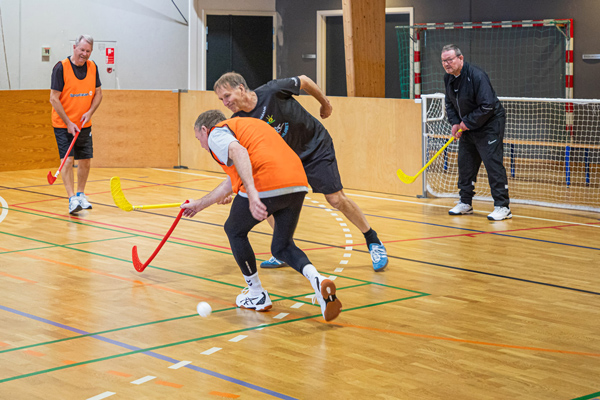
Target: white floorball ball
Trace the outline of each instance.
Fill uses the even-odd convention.
[[[199,302],[197,306],[197,311],[200,316],[204,317],[208,317],[211,313],[212,309],[210,305],[206,302]]]

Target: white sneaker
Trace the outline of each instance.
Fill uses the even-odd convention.
[[[315,299],[319,302],[324,320],[326,321],[330,321],[336,318],[341,312],[342,304],[336,296],[336,287],[333,281],[329,279],[322,279],[322,277],[315,277],[315,283],[311,282],[315,291],[315,296],[313,299],[313,305]]]
[[[253,309],[257,311],[266,311],[272,308],[272,303],[269,296],[267,291],[263,289],[259,295],[251,295],[248,287],[242,290],[242,293],[237,296],[236,301],[236,305],[241,308],[249,309]]]
[[[512,218],[512,214],[510,209],[507,207],[496,206],[494,209],[495,210],[486,217],[490,220],[492,220],[499,221]]]
[[[473,208],[471,205],[464,203],[460,202],[458,203],[457,203],[455,207],[454,207],[448,211],[449,215],[458,215],[473,214]]]
[[[87,197],[83,194],[77,195],[77,197],[79,201],[82,209],[92,209],[92,205],[91,204],[87,199]]]
[[[75,214],[82,210],[82,206],[81,205],[78,197],[76,196],[72,196],[69,200],[69,214]]]

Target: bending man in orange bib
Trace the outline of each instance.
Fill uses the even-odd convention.
[[[290,266],[305,276],[311,283],[325,320],[330,322],[340,314],[342,305],[336,296],[336,288],[333,281],[322,276],[310,262],[306,254],[295,245],[293,238],[305,195],[308,191],[308,182],[301,160],[273,128],[265,122],[254,118],[235,118],[227,120],[219,110],[210,110],[200,115],[195,124],[195,133],[203,148],[207,150],[228,175],[227,179],[203,198],[182,205],[184,216],[191,217],[211,205],[220,202],[233,193],[237,193],[232,203],[229,217],[224,226],[234,257],[244,276],[247,286],[236,298],[237,307],[266,311],[272,307],[272,303],[258,276],[255,255],[248,239],[249,230],[272,214],[276,222],[271,247],[272,254],[288,262]]]

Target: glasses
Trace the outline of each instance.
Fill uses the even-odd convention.
[[[450,64],[459,56],[455,56],[455,57],[449,59],[443,60],[441,61],[443,65],[444,64]]]

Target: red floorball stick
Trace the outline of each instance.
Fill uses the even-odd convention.
[[[48,172],[47,179],[49,184],[52,185],[56,180],[65,163],[65,162],[69,155],[77,139],[80,132],[80,130],[76,132],[68,150],[59,167],[55,175],[52,175],[51,171]]]
[[[155,257],[165,243],[166,242],[180,220],[185,209],[182,208],[169,230],[166,234],[154,252],[146,262],[142,264],[139,258],[137,250],[137,246],[133,246],[132,251],[132,259],[135,269],[139,272],[143,272],[145,269]],[[190,202],[186,200],[183,204]]]

